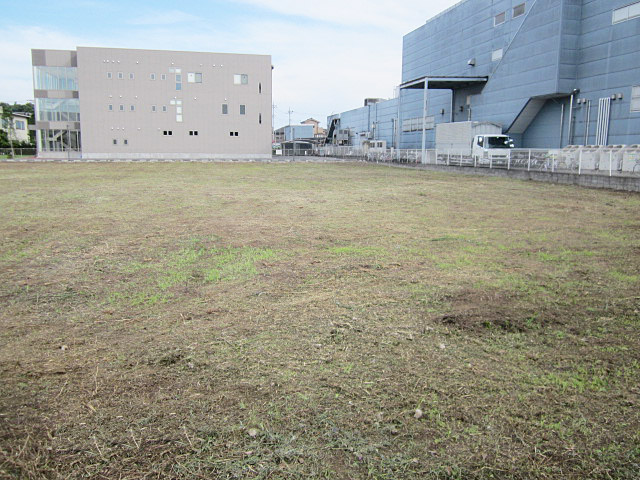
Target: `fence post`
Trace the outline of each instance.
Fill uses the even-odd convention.
[[[474,168],[477,168],[477,155],[474,154],[473,156],[474,164]]]
[[[529,149],[528,154],[528,158],[527,171],[530,171],[531,161],[531,149]]]
[[[510,163],[511,157],[511,153],[509,150],[508,155],[508,160],[507,169],[510,170]]]
[[[450,162],[450,151],[448,151],[447,154],[447,161],[446,165],[449,166]]]
[[[609,176],[612,176],[612,158],[613,150],[610,150],[609,155]]]
[[[492,169],[492,156],[489,152],[490,165],[490,169]]]
[[[579,158],[578,171],[578,175],[581,175],[581,171],[582,157],[582,147],[579,151]]]

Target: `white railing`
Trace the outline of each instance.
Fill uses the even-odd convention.
[[[631,176],[640,175],[640,145],[625,146],[618,145],[614,146],[569,146],[562,149],[508,149],[491,153],[485,152],[481,155],[473,155],[467,151],[426,149],[424,153],[419,149],[366,149],[347,146],[331,146],[317,147],[314,151],[314,155],[346,159],[361,160],[377,163],[402,164],[421,164],[498,169],[515,169],[520,170],[583,174],[598,174]]]

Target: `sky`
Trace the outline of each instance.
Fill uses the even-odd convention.
[[[402,37],[424,24],[427,20],[460,0],[405,0],[397,3],[386,0],[325,0],[313,2],[306,0],[175,1],[157,0],[31,0],[24,2],[0,1],[4,30],[0,40],[0,101],[22,103],[33,98],[31,58],[30,49],[74,49],[78,46],[89,46],[263,54],[272,55],[275,128],[288,124],[291,109],[291,123],[298,123],[310,117],[317,119],[325,127],[327,116],[363,106],[364,98],[391,98],[401,79]]]

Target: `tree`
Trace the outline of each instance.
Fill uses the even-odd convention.
[[[13,121],[13,112],[9,108],[5,108],[3,104],[0,108],[2,108],[1,112],[2,124],[3,128],[6,128],[6,131],[11,151],[10,158],[15,158],[15,153],[13,143],[13,137],[15,133]]]

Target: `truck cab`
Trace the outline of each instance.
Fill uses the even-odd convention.
[[[484,134],[482,135],[474,135],[472,142],[472,154],[474,157],[485,158],[507,158],[510,154],[509,149],[514,149],[514,141],[508,135],[496,134]]]

